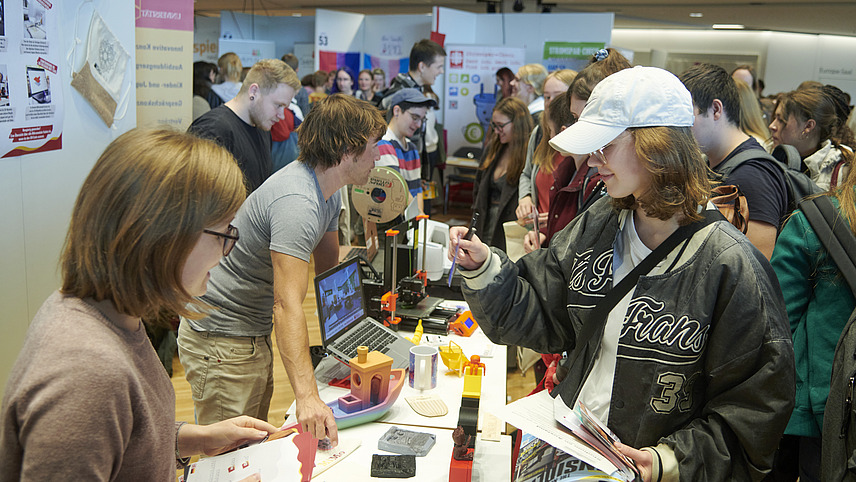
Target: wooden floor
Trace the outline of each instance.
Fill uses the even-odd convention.
[[[284,422],[286,411],[295,398],[283,365],[279,357],[275,354],[274,369],[274,392],[268,419],[270,423],[279,426]],[[189,385],[185,378],[183,368],[176,357],[173,362],[173,374],[172,381],[176,395],[176,420],[194,422],[194,409]],[[508,401],[516,400],[528,394],[535,386],[534,376],[530,369],[524,377],[519,370],[508,371],[507,380],[507,391]],[[312,276],[308,284],[307,296],[303,304],[303,309],[306,317],[310,343],[314,345],[320,345],[320,336]],[[467,223],[468,213],[460,210],[451,210],[448,215],[442,215],[432,216],[433,219],[454,223],[457,219]],[[314,273],[314,267],[310,267],[310,272]],[[275,347],[273,353],[279,353]],[[276,348],[276,342],[274,338],[273,343]]]

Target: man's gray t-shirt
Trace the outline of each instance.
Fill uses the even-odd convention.
[[[328,200],[324,200],[315,172],[302,162],[296,161],[279,170],[250,195],[239,210],[232,224],[238,228],[240,239],[231,252],[212,270],[207,292],[201,299],[215,308],[207,318],[189,322],[192,329],[230,336],[263,336],[271,333],[274,297],[273,288],[273,270],[270,251],[286,254],[308,262],[312,253],[326,232],[337,230],[341,199],[338,191]]]

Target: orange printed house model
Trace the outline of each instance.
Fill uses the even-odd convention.
[[[369,352],[367,346],[360,346],[357,350],[358,356],[350,360],[351,374],[351,392],[347,395],[339,398],[338,403],[339,407],[343,412],[351,413],[369,408],[383,401],[387,396],[389,390],[390,376],[393,359],[386,355],[376,351]]]

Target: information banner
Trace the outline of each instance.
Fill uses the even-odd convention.
[[[61,79],[60,75],[70,75],[64,69],[65,46],[60,45],[58,24],[61,20],[58,6],[47,0],[23,0],[15,2],[0,2],[0,73],[0,157],[10,157],[39,152],[62,149],[62,124],[64,115]]]
[[[193,0],[136,0],[136,90],[137,104],[136,108],[137,124],[142,126],[169,125],[184,131],[192,122],[192,69],[194,41],[193,32]]]
[[[524,49],[500,46],[452,45],[445,46],[447,53],[445,69],[445,128],[447,132],[447,151],[451,156],[462,147],[482,147],[496,100],[495,90],[496,82],[496,72],[504,66],[515,72],[524,64]]]
[[[606,43],[600,42],[544,42],[543,64],[549,72],[561,69],[570,69],[578,71],[587,65],[588,61],[596,52],[604,47]]]

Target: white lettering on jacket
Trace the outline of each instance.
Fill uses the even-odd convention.
[[[699,322],[684,315],[677,318],[673,313],[663,313],[664,303],[647,296],[641,296],[631,300],[620,337],[631,334],[637,343],[649,343],[671,348],[670,353],[677,349],[684,353],[700,354],[706,345],[707,336],[710,326],[702,326]]]

